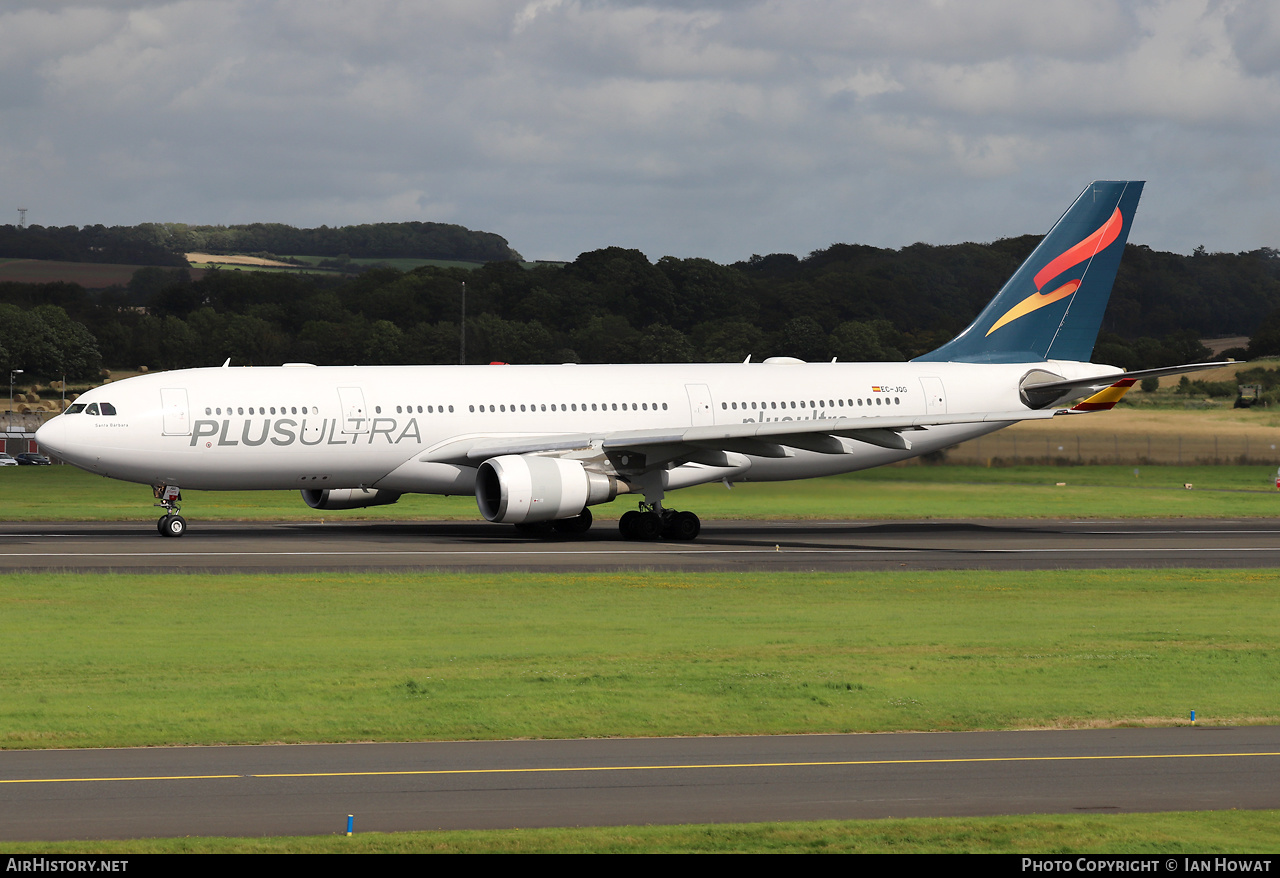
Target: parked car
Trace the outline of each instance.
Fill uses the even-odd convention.
[[[0,452],[0,466],[17,466],[18,462],[10,455],[6,453]]]
[[[16,455],[16,460],[19,465],[51,465],[51,460],[47,457],[37,453],[27,452]]]

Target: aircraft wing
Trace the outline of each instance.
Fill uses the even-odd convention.
[[[509,454],[551,454],[584,459],[606,457],[617,462],[632,455],[640,455],[648,468],[677,459],[713,460],[718,452],[732,452],[763,457],[792,457],[796,448],[831,454],[847,453],[858,443],[900,450],[911,450],[910,433],[937,426],[994,422],[999,423],[1051,418],[1064,409],[1023,410],[1016,411],[888,417],[835,418],[762,422],[677,428],[610,431],[595,435],[586,433],[512,436],[477,436],[455,440],[419,456],[422,462],[444,462],[475,466],[488,459]]]

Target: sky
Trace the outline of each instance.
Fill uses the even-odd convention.
[[[898,248],[918,241],[943,244],[1045,232],[1087,183],[1098,178],[1148,181],[1130,241],[1182,253],[1280,247],[1280,4],[1268,0],[500,0],[6,0],[0,10],[0,222],[17,223],[17,207],[27,207],[29,225],[280,222],[300,227],[417,220],[454,223],[500,234],[528,259],[567,259],[607,245],[728,263],[773,252],[804,254],[840,242]]]

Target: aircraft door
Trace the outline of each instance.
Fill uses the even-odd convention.
[[[714,423],[711,395],[708,386],[703,384],[688,384],[686,389],[690,404],[691,422],[693,426],[708,426]]]
[[[365,434],[369,432],[370,422],[365,404],[362,388],[356,387],[340,387],[338,390],[340,398],[340,404],[342,412],[342,433],[347,434]]]
[[[926,414],[946,414],[947,406],[944,386],[940,378],[932,376],[925,376],[920,379],[925,396]]]
[[[187,436],[191,434],[190,417],[186,390],[179,388],[162,388],[161,392],[162,414],[162,434],[166,436]]]

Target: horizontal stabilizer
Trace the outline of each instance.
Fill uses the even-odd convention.
[[[1066,379],[1049,382],[1024,384],[1022,389],[1030,391],[1060,391],[1097,389],[1108,387],[1124,379],[1132,379],[1138,381],[1150,377],[1161,377],[1217,368],[1237,364],[1234,360],[1207,363],[1191,364],[1115,373],[1078,379]]]

